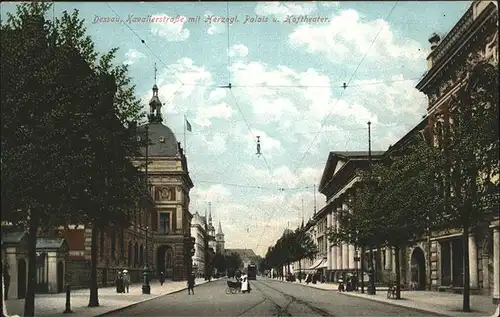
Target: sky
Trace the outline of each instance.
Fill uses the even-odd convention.
[[[195,185],[191,192],[190,212],[204,214],[210,201],[215,226],[220,220],[225,234],[226,248],[249,248],[262,256],[287,228],[295,229],[300,223],[303,216],[306,221],[313,215],[314,204],[319,211],[325,204],[325,196],[316,190],[330,151],[351,151],[368,150],[367,122],[371,121],[372,150],[385,150],[418,123],[426,112],[427,98],[414,87],[427,69],[426,58],[430,49],[428,38],[434,31],[443,37],[460,18],[469,6],[471,1],[421,2],[373,2],[229,2],[207,3],[138,2],[56,3],[53,12],[54,16],[77,9],[98,51],[103,54],[114,47],[119,47],[115,63],[127,63],[138,98],[142,98],[146,112],[154,83],[154,63],[158,68],[157,80],[164,121],[174,132],[186,151],[190,175]],[[15,4],[2,2],[1,13],[3,21],[7,12],[15,12]],[[184,115],[192,126],[192,131],[184,133]],[[257,135],[260,139],[262,156],[256,155]],[[218,88],[231,83],[232,88]]]

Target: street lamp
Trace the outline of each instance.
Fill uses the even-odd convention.
[[[148,264],[148,232],[149,228],[150,227],[146,226],[146,234],[145,253],[146,253],[145,258],[146,256],[145,263],[143,269],[143,280],[142,293],[145,294],[150,294],[151,292],[151,288],[149,282],[150,277],[151,273]]]
[[[359,269],[360,259],[358,245],[358,241],[359,231],[360,230],[356,229],[356,238],[355,249],[355,253],[354,260],[356,264],[356,278],[358,282],[360,281],[359,276]],[[357,289],[357,282],[356,284],[356,291]],[[363,273],[361,274],[363,275]],[[363,278],[363,276],[361,277]]]
[[[149,219],[148,218],[148,214],[149,210],[146,210],[146,231],[145,235],[146,239],[145,246],[145,251],[146,255],[145,264],[143,268],[143,279],[142,294],[151,294],[151,288],[149,282],[150,277],[151,273],[149,269],[148,262],[148,232],[149,228],[148,223]],[[150,194],[150,189],[148,179],[148,163],[149,141],[149,126],[146,125],[145,129],[146,131],[146,150],[145,157],[146,161],[145,172],[145,178],[147,193],[149,197]]]

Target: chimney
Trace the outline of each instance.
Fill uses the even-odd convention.
[[[440,36],[438,34],[434,33],[432,33],[428,40],[431,45],[431,50],[434,50],[439,44],[441,40]]]

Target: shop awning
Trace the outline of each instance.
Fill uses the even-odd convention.
[[[326,260],[322,258],[323,259],[319,259],[314,262],[312,266],[307,269],[309,270],[315,270],[322,267],[322,265],[326,264]]]

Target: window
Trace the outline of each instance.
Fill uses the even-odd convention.
[[[160,213],[160,220],[159,233],[163,234],[167,234],[169,233],[170,225],[170,213]]]
[[[122,229],[120,229],[120,258],[123,259],[125,258],[125,247],[124,234],[124,230]]]
[[[112,234],[111,235],[111,257],[113,260],[116,259],[116,230],[113,230]]]
[[[103,257],[104,255],[104,251],[105,241],[104,232],[102,229],[100,232],[100,241],[99,245],[100,257]]]

